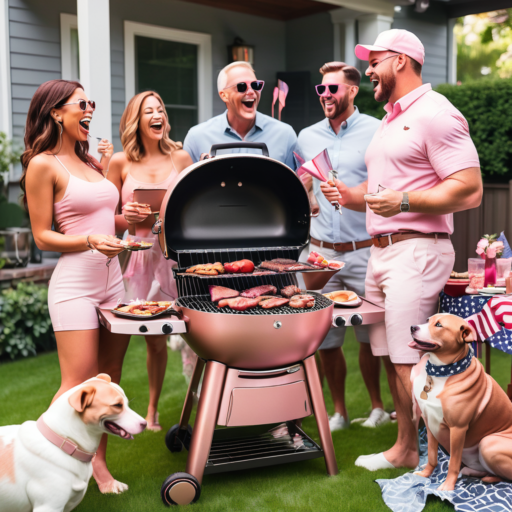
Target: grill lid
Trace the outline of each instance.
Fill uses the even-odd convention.
[[[173,189],[169,191],[162,205],[163,230],[168,257],[177,261],[184,253],[197,252],[211,253],[223,250],[266,249],[285,248],[294,250],[297,255],[308,242],[310,225],[310,207],[306,190],[294,171],[280,162],[265,156],[249,154],[230,154],[215,157],[198,163],[182,172]],[[253,147],[251,143],[233,143],[222,148]],[[258,144],[261,149],[266,153],[266,145]],[[211,154],[215,154],[216,146],[212,146]]]

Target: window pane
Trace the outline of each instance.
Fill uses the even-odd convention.
[[[136,64],[136,93],[146,90],[154,90],[160,94],[166,105],[172,129],[171,138],[175,140],[183,140],[189,128],[197,124],[197,53],[198,49],[196,45],[139,36],[135,36]]]
[[[171,108],[166,106],[167,113],[169,118],[169,122],[171,127],[170,138],[175,141],[183,142],[184,139],[189,129],[193,126],[197,124],[197,109],[185,109]]]

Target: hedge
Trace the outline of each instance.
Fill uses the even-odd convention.
[[[483,80],[460,85],[443,84],[436,87],[436,91],[446,96],[449,100],[465,117],[469,124],[471,136],[479,153],[482,174],[486,182],[507,182],[512,179],[512,79],[500,79],[498,80]],[[384,116],[383,103],[379,103],[374,100],[372,90],[364,85],[360,90],[355,102],[361,112],[371,115],[380,119]]]
[[[16,288],[8,288],[0,292],[0,360],[8,357],[12,359],[34,355],[39,351],[55,349],[55,339],[49,314],[47,301],[48,291],[48,286],[20,282]]]

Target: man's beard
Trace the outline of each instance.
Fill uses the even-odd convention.
[[[342,99],[338,100],[333,99],[334,104],[335,102],[335,107],[334,111],[331,115],[327,115],[327,114],[324,107],[324,114],[325,113],[326,117],[330,119],[334,119],[338,117],[344,112],[346,111],[349,105],[349,100],[348,95],[345,95]],[[323,108],[324,104],[322,104]]]
[[[379,77],[379,82],[378,87],[380,87],[380,92],[377,94],[375,94],[375,100],[379,102],[389,101],[392,94],[396,85],[396,78],[394,74],[389,73],[386,77]]]

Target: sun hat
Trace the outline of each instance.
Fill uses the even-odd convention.
[[[355,48],[355,53],[358,58],[362,60],[369,60],[369,54],[373,51],[391,51],[406,55],[418,62],[421,66],[424,63],[425,53],[424,47],[419,38],[409,31],[401,29],[392,29],[380,33],[375,41],[374,45],[364,45],[358,44]]]

